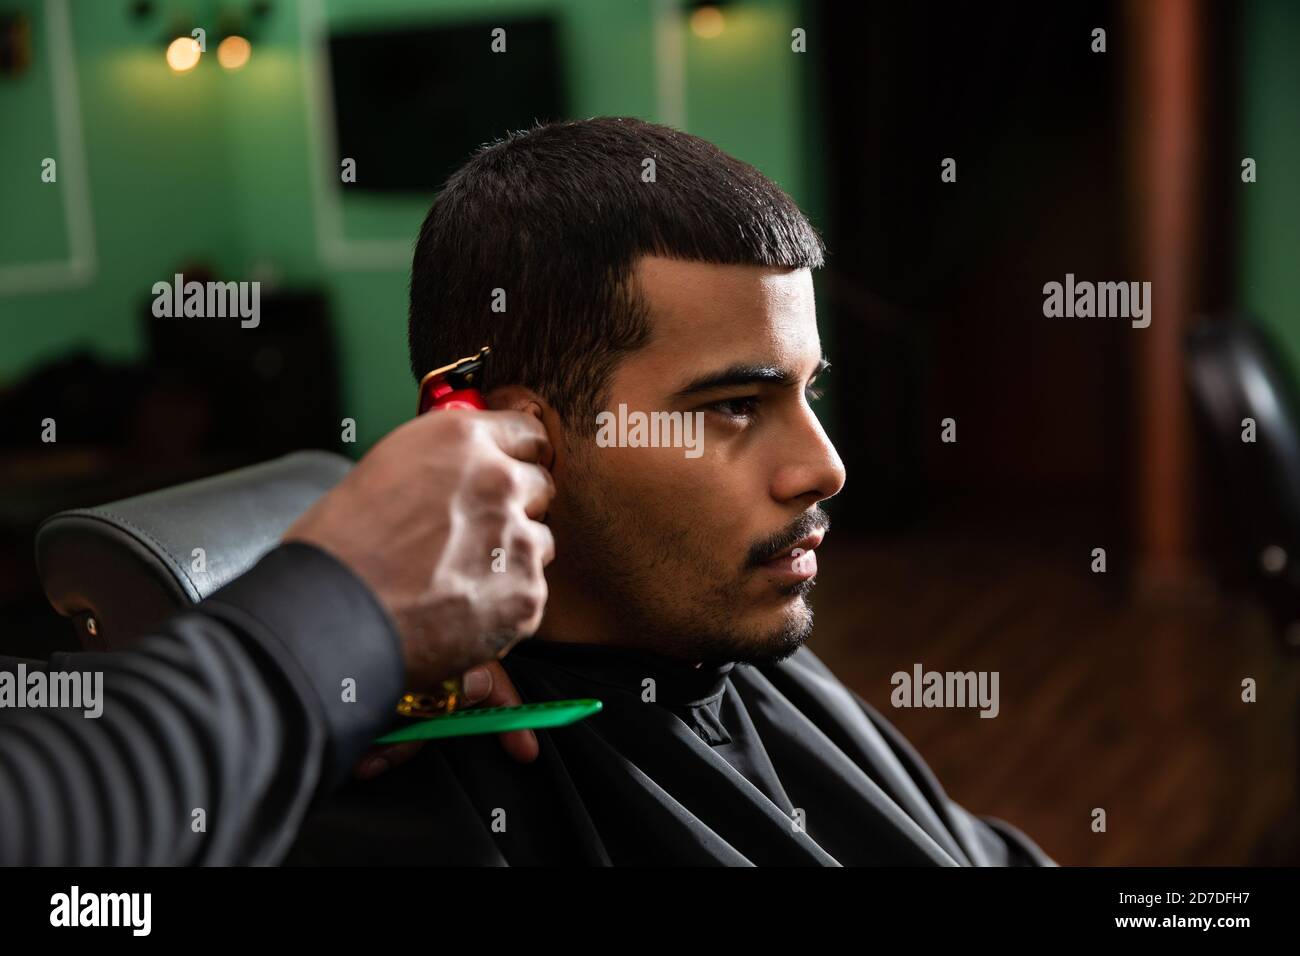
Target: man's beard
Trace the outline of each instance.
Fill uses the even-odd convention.
[[[781,586],[780,593],[791,598],[780,624],[757,634],[736,627],[737,610],[745,607],[748,600],[740,589],[747,577],[729,579],[704,590],[671,587],[673,582],[688,581],[693,585],[717,577],[718,562],[685,527],[647,522],[647,515],[599,492],[581,501],[571,501],[566,516],[568,534],[565,549],[593,599],[600,601],[619,624],[618,633],[591,636],[600,643],[634,648],[694,663],[716,664],[730,661],[762,665],[787,659],[811,638],[814,614],[807,600],[815,578]],[[825,514],[813,508],[814,517],[803,516],[792,534],[779,536],[799,540],[812,527],[825,526]],[[745,575],[753,573],[755,551],[746,556]]]
[[[620,624],[618,634],[602,635],[602,643],[631,647],[693,663],[716,664],[732,661],[760,666],[778,662],[791,656],[810,639],[813,629],[813,611],[806,598],[814,581],[803,581],[781,588],[782,593],[795,598],[778,626],[759,633],[737,629],[731,609],[744,604],[731,588],[719,588],[704,599],[670,607],[650,595],[624,565],[607,564],[586,569],[585,578],[594,593],[609,607]],[[584,556],[594,556],[589,549]]]

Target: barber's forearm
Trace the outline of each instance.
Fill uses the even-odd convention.
[[[91,719],[78,711],[0,710],[0,863],[99,865],[275,863],[284,855],[310,805],[346,770],[385,723],[404,682],[398,640],[386,616],[362,582],[331,557],[307,544],[281,547],[192,612],[175,617],[129,652],[93,657],[104,664],[102,713]],[[73,662],[54,661],[55,671]]]
[[[198,607],[223,621],[274,660],[300,700],[324,725],[327,738],[322,777],[327,788],[341,780],[368,745],[392,718],[394,706],[406,683],[401,643],[392,621],[366,584],[344,564],[320,548],[303,542],[290,542],[271,551],[250,572],[221,589]]]

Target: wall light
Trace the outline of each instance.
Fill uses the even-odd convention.
[[[202,55],[198,41],[190,36],[180,36],[171,41],[166,50],[166,59],[170,68],[177,73],[187,72],[197,65]]]
[[[127,14],[141,32],[151,33],[160,47],[165,48],[165,60],[174,74],[186,73],[198,66],[205,52],[214,52],[221,68],[233,72],[243,69],[250,61],[253,41],[263,42],[264,32],[275,8],[271,0],[206,0],[216,7],[206,19],[194,20],[189,9],[195,4],[190,0],[128,0]],[[0,16],[0,25],[7,23],[7,18]],[[0,54],[5,51],[0,43]]]
[[[216,52],[219,65],[228,70],[238,70],[247,64],[251,56],[251,44],[244,36],[232,35],[224,38],[219,44]]]
[[[725,28],[725,18],[720,8],[712,4],[705,4],[697,7],[690,15],[689,21],[692,32],[701,39],[712,39],[721,35]]]

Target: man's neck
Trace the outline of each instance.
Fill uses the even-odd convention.
[[[619,632],[617,625],[599,603],[593,600],[581,581],[573,574],[553,563],[547,571],[548,597],[544,616],[535,639],[563,643],[605,644],[616,643]]]
[[[634,650],[647,650],[636,641],[636,635],[627,633],[627,622],[592,598],[582,585],[571,576],[561,572],[552,565],[547,574],[548,598],[545,613],[539,629],[533,639],[557,643],[586,644],[623,647]],[[688,661],[694,668],[702,665],[697,661]]]

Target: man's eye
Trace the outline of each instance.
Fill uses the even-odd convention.
[[[759,402],[756,396],[751,397],[735,398],[720,401],[710,404],[709,408],[716,411],[725,416],[733,418],[751,418],[756,414]]]
[[[805,390],[806,399],[810,402],[815,402],[819,400],[824,396],[825,392],[824,388],[809,384]]]

